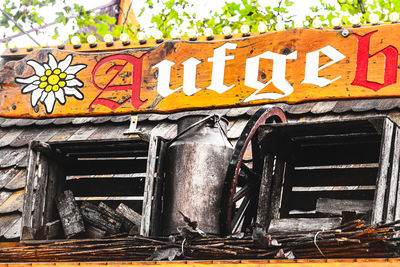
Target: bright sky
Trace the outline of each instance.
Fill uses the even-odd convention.
[[[45,31],[38,34],[34,33],[31,33],[34,38],[39,41],[41,45],[56,45],[59,41],[68,39],[68,35],[72,32],[72,25],[65,27],[60,24],[59,27],[60,36],[56,41],[51,38],[55,27],[48,27]],[[188,0],[194,4],[194,8],[191,12],[196,12],[198,18],[206,17],[209,13],[210,9],[217,10],[221,8],[224,4],[225,0],[203,0],[199,1],[193,0]],[[303,21],[308,12],[310,7],[313,6],[319,5],[319,0],[295,0],[293,6],[289,8],[289,12],[295,15],[295,20]],[[160,9],[156,4],[154,9],[146,11],[139,19],[138,17],[139,22],[144,28],[147,35],[151,35],[151,14],[159,11]],[[69,0],[68,3],[77,3],[82,4],[87,9],[91,9],[109,3],[111,0],[88,0],[84,1],[74,0]],[[35,46],[34,42],[26,36],[22,36],[12,40],[17,47],[22,47]],[[46,23],[50,23],[54,21],[56,17],[54,10],[57,9],[57,4],[56,7],[51,7],[41,10],[41,15],[45,14]],[[133,7],[135,14],[139,14],[146,0],[133,0],[134,2]],[[275,7],[280,0],[259,0],[260,5],[265,5],[269,4]],[[11,31],[6,31],[0,28],[0,31],[5,31],[7,37],[16,34]],[[0,53],[5,49],[5,45],[0,43]],[[336,0],[325,0],[325,2],[336,4]],[[236,2],[240,2],[240,0],[232,0]],[[30,29],[25,27],[25,31]],[[68,34],[63,35],[63,32]],[[0,0],[0,7],[2,1]],[[153,1],[155,4],[156,0]]]

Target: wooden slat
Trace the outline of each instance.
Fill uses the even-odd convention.
[[[271,202],[270,215],[269,213],[270,219],[279,218],[280,214],[280,209],[282,194],[281,196],[282,190],[282,186],[283,180],[285,176],[286,163],[281,159],[277,156],[275,167],[275,172],[274,174],[272,187]]]
[[[33,210],[32,221],[32,227],[37,230],[40,226],[44,225],[43,220],[44,209],[45,201],[47,193],[48,175],[49,167],[48,162],[46,156],[42,153],[40,153],[38,165],[38,176],[36,186],[35,194],[36,196]]]
[[[280,217],[284,217],[288,216],[290,208],[290,200],[293,194],[292,190],[293,184],[292,186],[294,166],[289,163],[287,163],[285,169],[284,175],[283,178],[282,197],[280,213]]]
[[[66,181],[66,189],[70,189],[74,194],[75,197],[94,196],[139,196],[143,195],[144,189],[144,180],[139,179],[121,178],[83,178],[79,179],[72,179]]]
[[[388,185],[390,190],[386,190],[387,198],[387,208],[386,213],[385,220],[390,222],[394,220],[396,211],[396,197],[398,189],[399,174],[400,154],[400,130],[396,125],[394,128],[393,148],[391,149],[393,150],[391,162],[391,169],[389,175],[388,173],[389,181]]]
[[[291,192],[290,196],[289,205],[289,210],[315,210],[316,208],[317,201],[319,198],[342,199],[372,200],[374,195],[374,190],[328,190],[324,191],[295,191]]]
[[[338,199],[318,198],[316,206],[316,211],[320,213],[328,214],[333,215],[342,215],[342,211],[348,211],[353,212],[353,211],[361,213],[365,213],[372,210],[372,200],[356,200],[342,199]]]
[[[28,167],[27,182],[25,190],[22,219],[22,225],[21,240],[23,240],[31,238],[29,229],[33,228],[32,227],[32,213],[33,207],[34,185],[34,181],[36,170],[36,166],[38,154],[35,150],[29,149],[29,160]]]
[[[62,193],[64,189],[65,180],[65,176],[64,167],[53,159],[47,157],[49,169],[48,167],[48,179],[45,198],[44,202],[43,225],[50,222],[54,221],[58,219],[58,214],[56,206],[56,197]]]
[[[392,148],[393,127],[394,128],[393,122],[388,119],[385,119],[381,144],[380,158],[380,162],[376,186],[374,202],[371,223],[380,223],[383,219],[383,213],[385,205],[385,193],[387,185],[387,178],[390,165],[390,155]]]
[[[270,154],[266,154],[264,158],[262,175],[258,200],[258,205],[256,221],[258,223],[263,227],[267,227],[268,223],[268,215],[270,211],[271,199],[271,188],[274,166],[274,155]]]
[[[308,169],[296,170],[294,171],[293,186],[328,186],[332,185],[334,186],[341,185],[345,186],[368,185],[375,185],[376,181],[377,174],[378,168],[356,168],[352,169],[350,165],[349,168],[335,169],[331,169],[328,167],[325,169]]]
[[[146,171],[146,175],[144,192],[144,196],[142,212],[142,220],[140,230],[140,234],[144,236],[148,236],[151,234],[150,231],[151,211],[153,193],[154,177],[156,166],[157,153],[159,142],[159,138],[156,136],[150,136],[150,140]]]
[[[341,218],[337,217],[331,218],[296,218],[276,219],[272,219],[267,233],[277,233],[277,232],[281,233],[298,232],[319,231],[323,230],[330,229],[340,226],[341,222]]]

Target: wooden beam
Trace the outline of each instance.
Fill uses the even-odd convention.
[[[38,153],[31,149],[31,144],[30,142],[29,149],[28,171],[26,181],[24,201],[23,207],[22,220],[22,227],[21,240],[33,239],[32,220],[33,203],[34,191],[34,182],[35,178],[36,168]]]
[[[148,154],[146,170],[146,176],[144,194],[143,206],[142,211],[142,219],[141,223],[140,234],[144,236],[150,236],[151,211],[153,194],[154,180],[156,167],[157,153],[159,142],[159,138],[156,136],[151,136],[150,139]]]
[[[391,162],[390,163],[390,158],[392,147],[393,132],[394,126],[393,122],[389,119],[385,119],[384,124],[383,132],[381,142],[381,146],[378,175],[376,185],[372,216],[372,223],[377,223],[381,222],[384,218],[384,210],[386,205],[385,194],[387,187],[388,174]]]
[[[318,198],[316,206],[316,212],[333,215],[341,215],[343,211],[349,212],[366,213],[372,210],[372,206],[373,200],[358,200],[342,199],[338,199]]]
[[[76,203],[73,195],[70,190],[66,190],[57,197],[57,202],[56,202],[62,225],[65,235],[67,239],[85,232],[84,222],[78,207]]]
[[[271,187],[274,167],[274,163],[275,159],[273,154],[265,154],[263,162],[263,169],[261,177],[261,181],[258,201],[258,205],[256,218],[256,222],[260,224],[263,228],[268,226],[268,214],[270,213],[271,199]]]
[[[330,218],[294,218],[276,219],[272,219],[267,233],[279,233],[300,232],[319,231],[323,230],[332,229],[340,226],[341,222],[341,218],[337,217]]]

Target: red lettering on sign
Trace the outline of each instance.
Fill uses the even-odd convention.
[[[89,111],[93,111],[92,105],[97,104],[102,105],[114,110],[130,100],[133,107],[138,108],[148,100],[141,101],[140,96],[141,82],[142,70],[143,55],[139,58],[129,55],[114,55],[106,57],[100,60],[95,66],[92,71],[92,82],[95,87],[101,91],[92,102],[89,106]],[[96,73],[100,66],[108,62],[114,60],[121,60],[126,62],[122,65],[114,65],[109,68],[106,72],[106,74],[112,71],[116,71],[115,75],[114,75],[103,89],[95,81],[95,77]],[[121,72],[129,63],[132,67],[132,84],[118,85],[110,85]],[[121,103],[111,100],[100,97],[106,91],[121,91],[123,90],[131,90],[131,96],[125,100]]]
[[[358,44],[357,57],[355,78],[351,85],[363,86],[364,87],[372,90],[377,91],[385,87],[396,83],[397,79],[398,52],[396,48],[392,46],[388,46],[385,48],[370,56],[369,53],[370,37],[377,31],[373,31],[363,36],[353,34],[358,40]],[[367,81],[368,63],[369,59],[379,54],[382,53],[385,57],[384,80],[383,84],[377,82]]]

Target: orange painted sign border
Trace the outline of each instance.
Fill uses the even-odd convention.
[[[106,52],[83,53],[53,49],[41,49],[30,54],[21,60],[7,62],[0,72],[0,115],[6,117],[34,118],[72,116],[91,116],[150,112],[165,113],[186,110],[246,106],[273,103],[294,103],[325,100],[400,97],[400,89],[398,60],[400,45],[400,24],[390,24],[350,29],[334,30],[296,29],[239,38],[197,42],[177,40],[167,41],[153,47]]]

